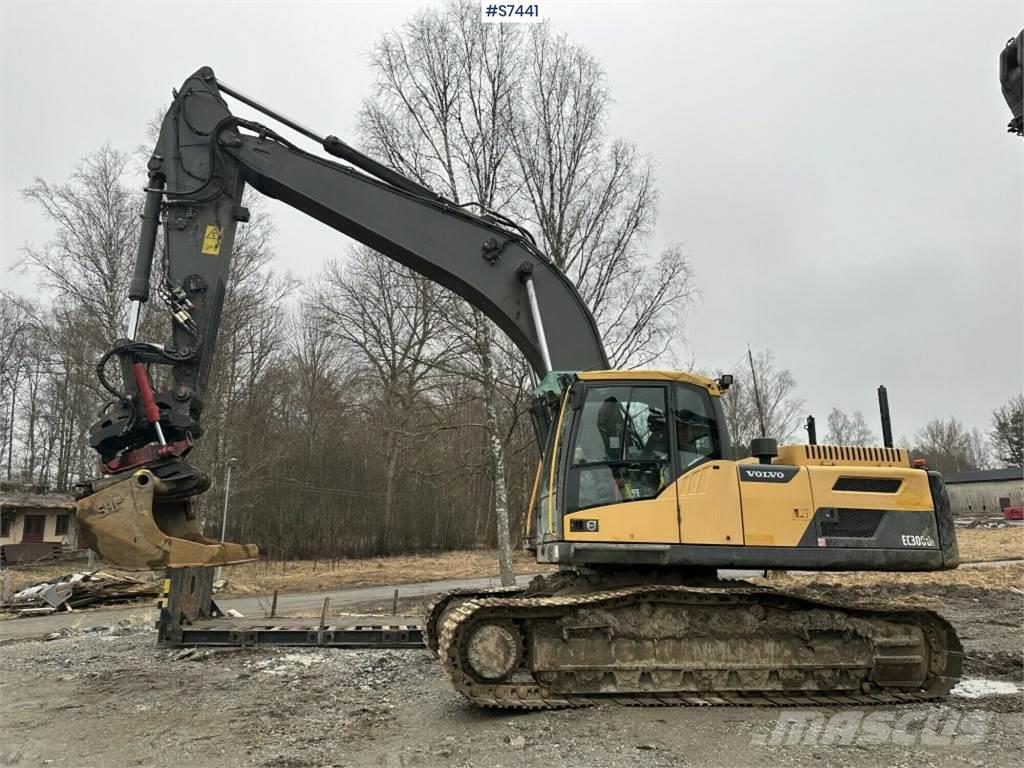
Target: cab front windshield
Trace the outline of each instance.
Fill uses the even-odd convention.
[[[671,480],[670,450],[666,421],[666,397],[664,388],[653,386],[620,386],[589,387],[580,415],[571,457],[567,488],[567,512],[598,505],[652,498],[657,495]]]

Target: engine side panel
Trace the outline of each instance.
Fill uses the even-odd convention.
[[[742,463],[735,466],[741,500],[744,541],[747,546],[774,546],[793,547],[798,545],[813,516],[813,505],[808,468],[787,465]]]
[[[739,487],[736,477],[735,462],[721,460],[708,462],[681,476],[676,484],[679,496],[680,519],[679,538],[683,544],[709,544],[735,546],[744,544],[744,536]]]

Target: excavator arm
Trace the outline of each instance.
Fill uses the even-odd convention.
[[[1012,116],[1006,131],[1024,137],[1024,28],[1015,37],[1009,39],[1000,54],[999,62],[1000,76],[1000,83],[1003,95]]]
[[[608,368],[608,362],[594,318],[571,281],[539,251],[528,232],[493,211],[475,214],[358,152],[335,137],[322,137],[219,82],[206,66],[184,81],[165,117],[150,161],[139,248],[129,294],[133,303],[128,332],[98,363],[98,377],[112,398],[90,431],[90,443],[99,455],[102,477],[79,486],[78,514],[85,543],[120,566],[144,568],[223,564],[255,558],[256,547],[212,541],[201,537],[194,508],[196,496],[209,488],[209,478],[186,460],[202,429],[202,410],[229,280],[236,228],[250,216],[242,203],[246,186],[276,198],[455,292],[495,322],[514,342],[538,374]],[[352,164],[346,166],[304,151],[267,126],[231,115],[221,92],[227,93],[320,143],[325,151]],[[137,340],[141,305],[149,300],[152,285],[169,311],[171,338],[163,345]],[[164,247],[158,276],[151,275],[162,226]],[[120,368],[119,383],[110,381],[115,358]],[[169,377],[154,376],[160,368],[169,369]],[[547,337],[544,327],[558,330]]]

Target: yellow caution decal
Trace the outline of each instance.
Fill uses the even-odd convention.
[[[155,606],[159,609],[166,608],[168,604],[170,590],[171,588],[171,580],[168,578],[163,578],[161,585],[161,594]]]
[[[212,225],[207,225],[206,228],[202,248],[202,254],[219,256],[223,228]]]

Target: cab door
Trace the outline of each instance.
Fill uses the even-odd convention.
[[[679,500],[679,540],[685,544],[743,545],[742,510],[735,462],[723,460],[718,418],[709,393],[704,388],[687,383],[673,384],[672,434],[680,473],[676,486]]]
[[[588,383],[580,402],[575,404],[571,440],[567,441],[561,467],[564,511],[563,533],[565,540],[644,543],[679,543],[678,505],[674,480],[676,472],[668,423],[669,388],[662,383],[627,382]]]

